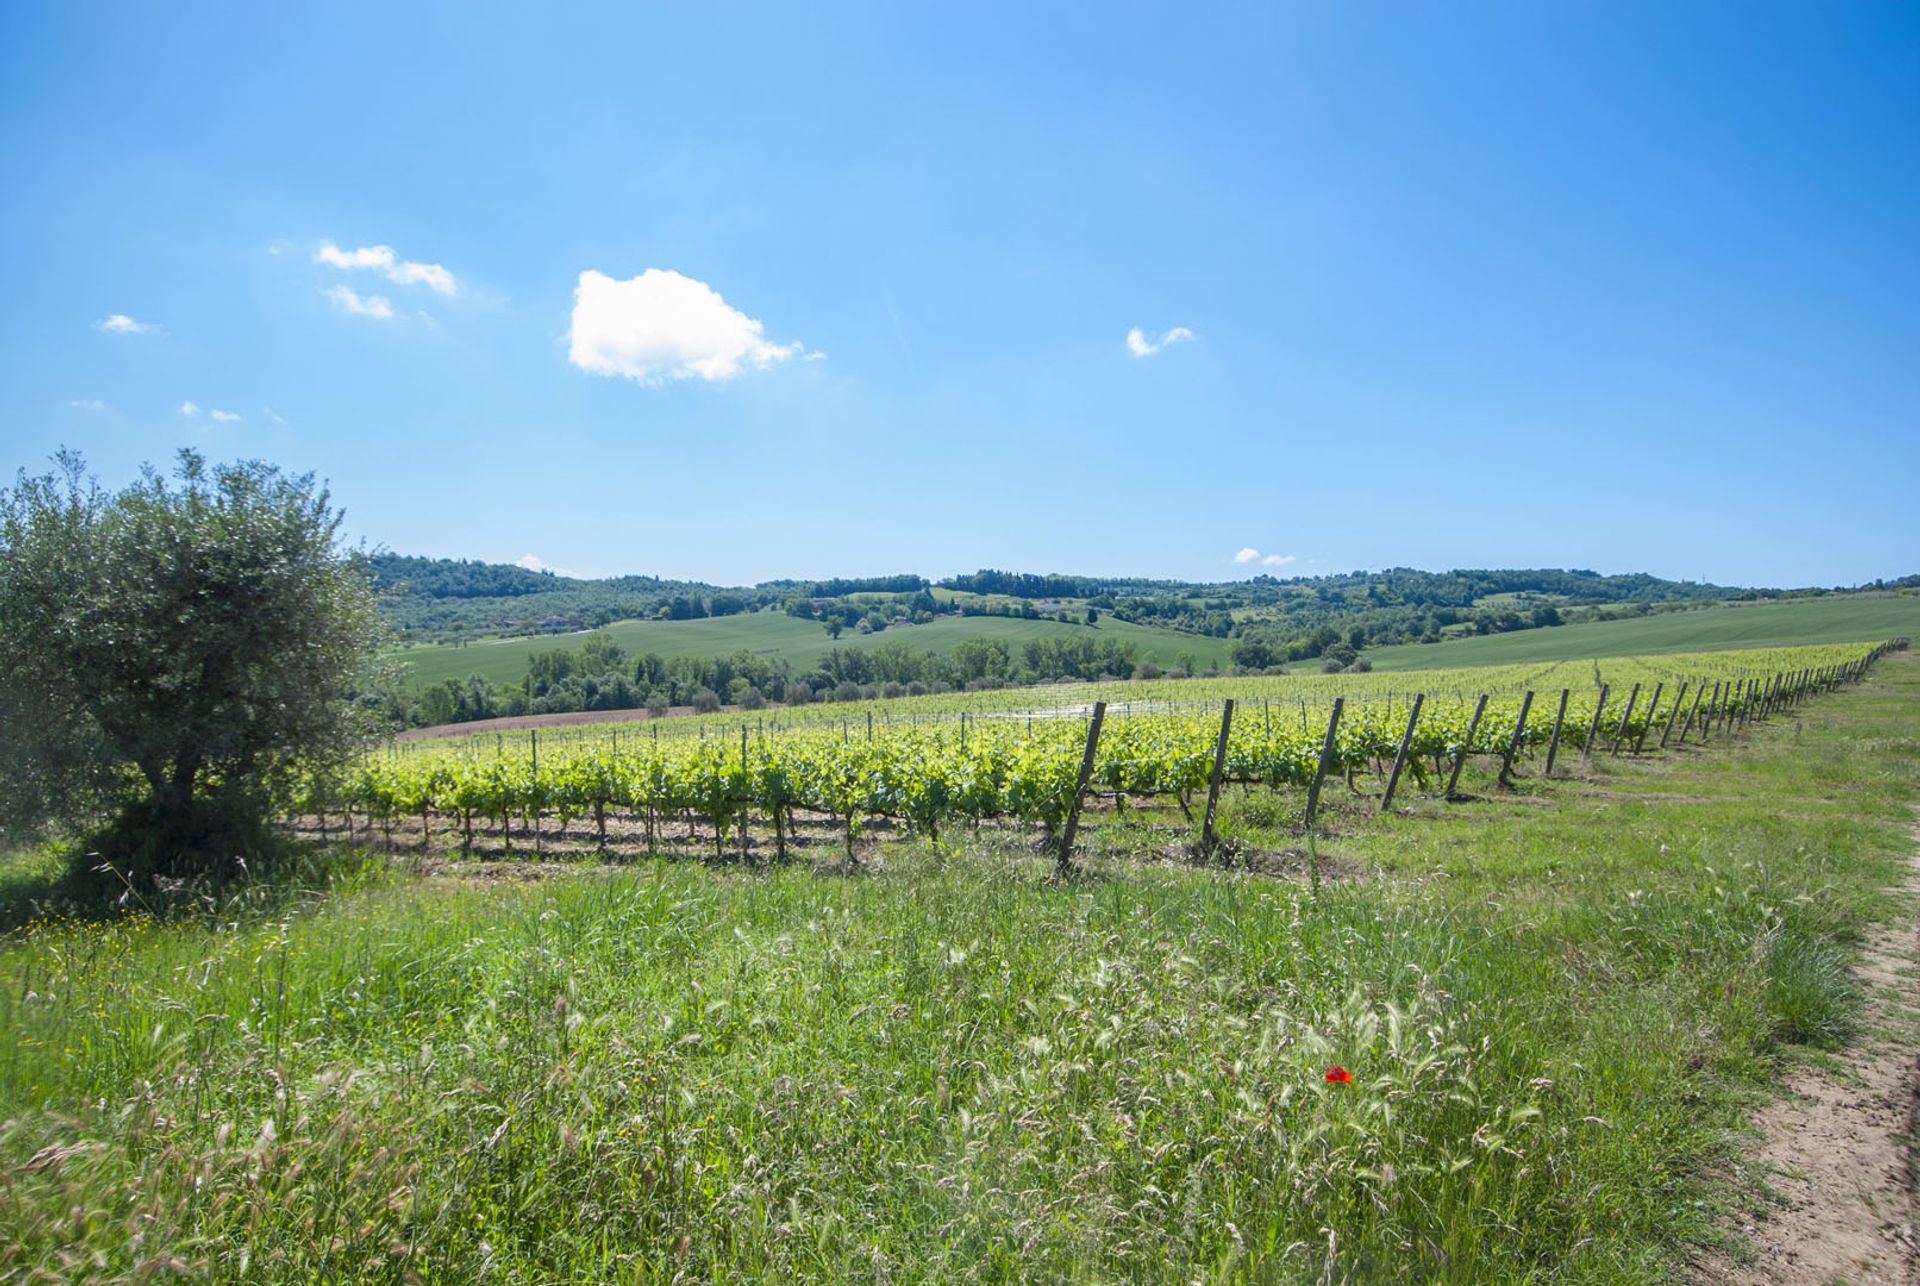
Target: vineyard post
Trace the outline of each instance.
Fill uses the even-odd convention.
[[[1570,689],[1562,688],[1557,710],[1551,733],[1544,771],[1545,777],[1551,775],[1564,720],[1570,697]]]
[[[1063,876],[1071,871],[1071,855],[1078,824],[1082,799],[1092,774],[1100,731],[1106,708],[1106,701],[1095,701],[1088,729],[1085,747],[1057,858],[1056,872]]]
[[[1734,698],[1729,701],[1726,716],[1727,731],[1731,734],[1737,726],[1744,726],[1748,704],[1748,680],[1744,677],[1737,682]]]
[[[1215,847],[1214,824],[1218,799],[1223,778],[1234,705],[1233,698],[1224,700],[1221,722],[1209,777],[1208,792],[1204,816],[1201,843],[1202,855],[1211,855]]]
[[[1630,692],[1629,700],[1626,704],[1620,721],[1613,738],[1611,748],[1611,753],[1617,755],[1620,743],[1626,731],[1636,703],[1641,684],[1636,682]]]
[[[1704,681],[1696,687],[1694,704],[1689,710],[1680,732],[1679,742],[1683,743],[1687,732],[1693,725],[1706,690]]]
[[[1334,756],[1337,731],[1344,705],[1344,697],[1335,696],[1321,752],[1310,788],[1304,818],[1308,834],[1312,834],[1321,788]]]
[[[539,780],[538,773],[538,749],[537,728],[530,728],[532,804],[534,839],[537,859],[543,857],[543,843],[541,829]]]
[[[1531,689],[1524,693],[1520,711],[1503,757],[1498,780],[1502,786],[1512,788],[1511,773],[1513,760],[1520,746],[1525,731],[1528,714],[1535,694]]]
[[[1662,736],[1658,745],[1662,750],[1666,747],[1685,701],[1690,681],[1683,681],[1667,720],[1663,728]],[[1700,690],[1696,687],[1696,705]]]
[[[1638,755],[1641,751],[1646,737],[1656,716],[1658,704],[1664,687],[1664,681],[1656,682],[1656,688],[1644,718],[1643,725],[1634,743],[1633,753]]]
[[[1701,732],[1700,741],[1705,744],[1709,728],[1721,691],[1721,682],[1715,681],[1711,694],[1706,703],[1706,715],[1700,721]],[[1695,721],[1695,715],[1699,713],[1697,709],[1690,711],[1687,721],[1683,726],[1677,744],[1684,744],[1685,738]]]
[[[1590,763],[1597,737],[1597,732],[1610,690],[1610,686],[1602,683],[1587,733],[1582,754],[1583,762]]]
[[[1411,742],[1424,699],[1424,693],[1415,693],[1406,728],[1400,741],[1380,809],[1384,813],[1389,809],[1394,792],[1408,756]]]
[[[1450,801],[1455,797],[1457,784],[1466,761],[1471,752],[1474,737],[1488,702],[1488,694],[1482,693],[1479,697],[1460,750],[1455,759],[1444,796]]]
[[[751,798],[751,789],[748,770],[748,728],[743,724],[740,731],[742,772],[741,777],[743,794],[739,816],[739,845],[740,857],[743,864],[748,863],[748,805]]]

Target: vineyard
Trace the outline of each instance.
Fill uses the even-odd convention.
[[[785,856],[828,832],[852,862],[863,835],[882,830],[927,836],[988,823],[1032,830],[1067,866],[1083,806],[1123,810],[1160,801],[1198,827],[1201,850],[1214,847],[1214,808],[1223,785],[1305,791],[1300,823],[1311,833],[1324,784],[1339,778],[1352,799],[1377,782],[1381,810],[1407,790],[1456,797],[1465,767],[1477,758],[1498,759],[1498,783],[1511,786],[1516,770],[1550,774],[1571,755],[1640,754],[1713,741],[1860,675],[1896,642],[1696,654],[1486,670],[1124,685],[1124,700],[1094,684],[1052,689],[1053,705],[1020,709],[1034,694],[986,693],[781,711],[777,718],[654,721],[644,736],[612,726],[404,743],[370,756],[344,779],[311,782],[293,808],[301,827],[325,837],[343,829],[417,848],[544,856],[551,843],[582,840],[603,851],[624,847]]]

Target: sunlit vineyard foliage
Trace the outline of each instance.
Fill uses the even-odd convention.
[[[1319,772],[1333,699],[1345,700],[1324,769],[1344,775],[1385,772],[1406,738],[1405,772],[1411,788],[1430,788],[1463,755],[1529,755],[1554,744],[1568,752],[1656,747],[1675,736],[1709,737],[1793,689],[1837,679],[1874,650],[1861,644],[1761,650],[1382,676],[1354,674],[1054,689],[1047,707],[1020,709],[1033,693],[951,695],[888,704],[785,711],[772,720],[738,716],[654,723],[650,729],[589,727],[411,743],[374,754],[344,781],[315,782],[294,810],[313,817],[340,810],[383,821],[446,818],[470,847],[476,821],[510,830],[552,815],[564,826],[589,816],[604,841],[609,812],[644,818],[649,841],[660,817],[700,818],[718,851],[752,813],[764,821],[783,852],[798,811],[837,821],[849,849],[870,819],[887,818],[930,837],[949,827],[1005,817],[1056,833],[1076,797],[1089,702],[1110,702],[1088,785],[1120,799],[1172,796],[1185,804],[1208,785],[1225,698],[1237,702],[1223,767],[1226,782],[1279,788],[1307,786]],[[1425,701],[1409,733],[1414,695]]]

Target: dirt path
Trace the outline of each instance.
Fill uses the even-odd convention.
[[[1709,1273],[1708,1281],[1813,1286],[1844,1282],[1859,1286],[1920,1283],[1920,1265],[1916,1261],[1916,1207],[1911,1152],[1920,1079],[1920,989],[1920,929],[1910,922],[1877,931],[1868,941],[1860,974],[1870,993],[1865,1035],[1857,1048],[1845,1051],[1837,1070],[1803,1066],[1789,1077],[1787,1095],[1758,1114],[1764,1141],[1757,1155],[1780,1202],[1748,1214],[1741,1228],[1758,1252],[1754,1262]],[[1905,891],[1920,894],[1920,828],[1916,828]]]

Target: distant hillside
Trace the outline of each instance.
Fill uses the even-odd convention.
[[[1273,672],[1290,665],[1314,668],[1439,665],[1660,650],[1669,636],[1687,647],[1899,635],[1918,596],[1761,590],[1552,569],[1356,572],[1343,575],[1205,583],[983,571],[935,583],[911,574],[724,587],[636,576],[587,581],[503,565],[382,555],[372,563],[385,614],[407,645],[397,653],[410,679],[396,715],[411,723],[440,723],[512,714],[843,699],[904,692],[1177,672]]]
[[[1687,603],[1776,595],[1769,591],[1556,569],[1464,570],[1436,573],[1404,568],[1336,575],[1203,583],[985,570],[935,583],[913,574],[869,578],[766,582],[746,588],[637,576],[584,581],[507,565],[383,554],[372,559],[386,619],[404,637],[420,642],[586,630],[624,620],[698,620],[776,608],[792,616],[853,632],[863,620],[878,629],[904,616],[922,623],[942,615],[1081,620],[1089,609],[1127,621],[1217,638],[1254,637],[1295,657],[1317,655],[1334,641],[1315,633],[1331,627],[1343,642],[1357,625],[1370,646],[1439,639],[1450,633],[1504,632],[1579,617],[1583,610],[1627,603]]]

